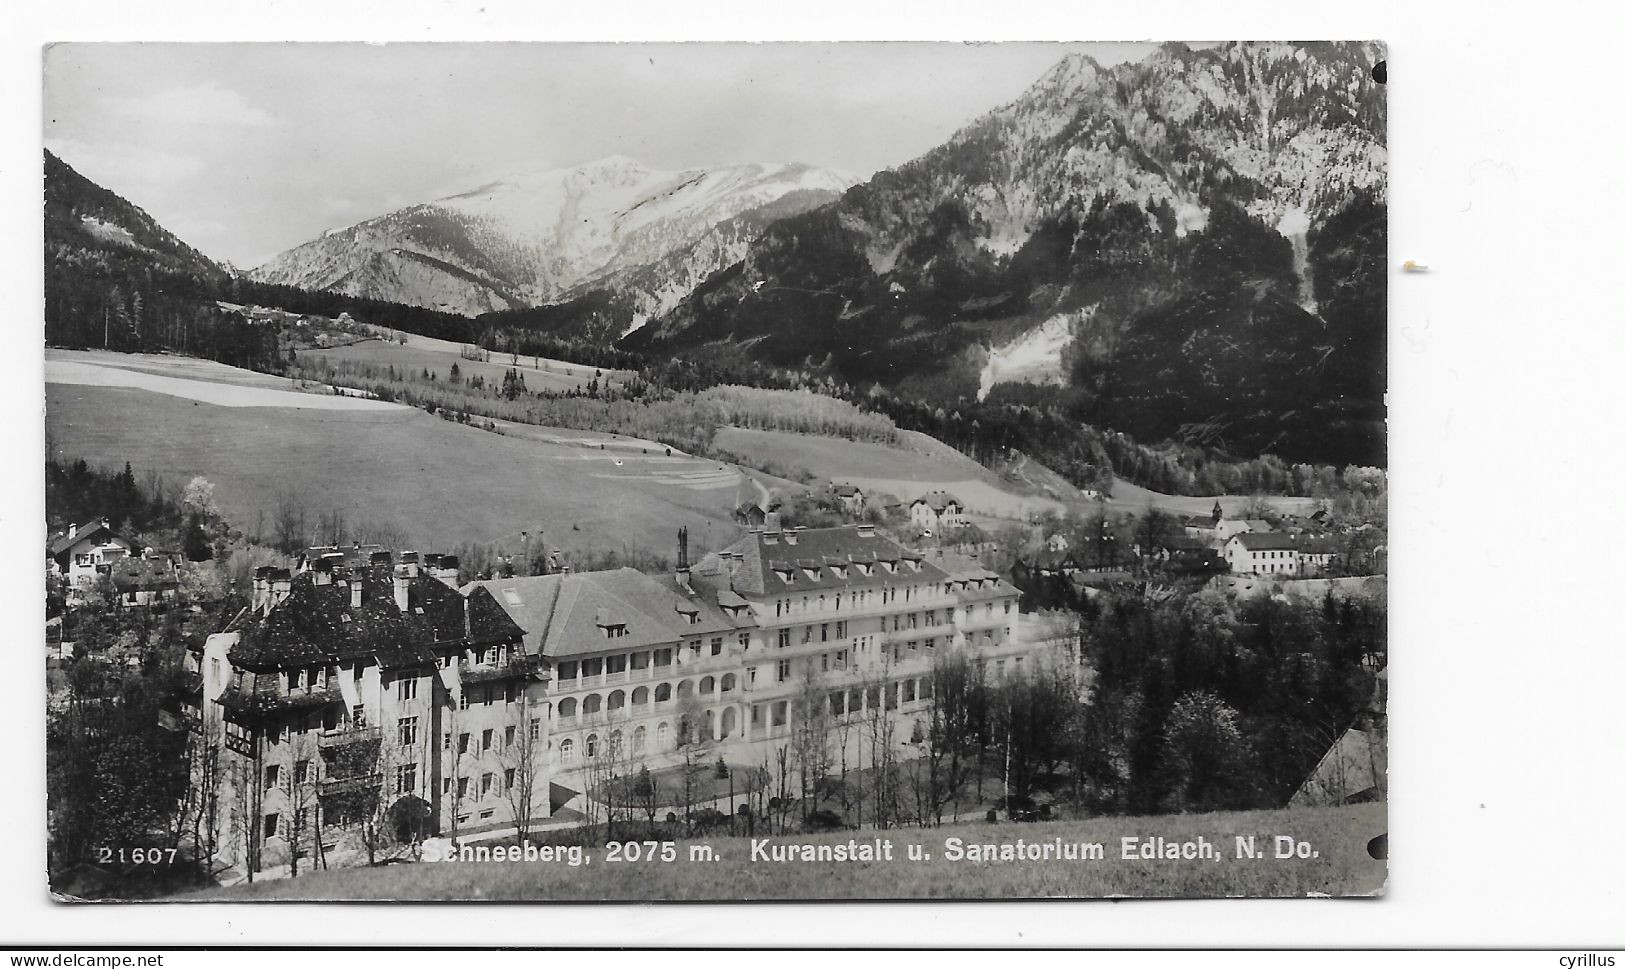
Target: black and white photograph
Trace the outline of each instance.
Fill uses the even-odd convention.
[[[49,893],[59,901],[730,901],[1377,896],[1388,887],[1388,181],[1386,48],[1378,41],[1134,43],[58,43],[43,51],[46,784]]]

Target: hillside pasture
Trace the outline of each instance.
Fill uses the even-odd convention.
[[[347,525],[424,550],[451,550],[461,542],[499,542],[542,529],[549,542],[569,551],[644,550],[670,555],[677,527],[688,526],[696,549],[719,548],[739,534],[731,516],[745,476],[730,466],[655,449],[632,455],[630,443],[612,451],[570,441],[570,431],[560,431],[557,439],[491,433],[402,406],[358,399],[230,387],[230,394],[276,394],[256,406],[230,406],[208,398],[222,390],[221,382],[167,376],[167,393],[132,384],[141,372],[83,364],[70,380],[59,379],[61,366],[47,371],[47,433],[57,456],[109,467],[128,463],[181,483],[198,474],[216,484],[216,497],[228,519],[246,531],[271,536],[278,506],[291,500],[313,526],[320,516],[341,512]],[[142,362],[147,370],[158,368],[161,357]]]
[[[1243,495],[1201,496],[1184,496],[1168,495],[1146,489],[1118,478],[1113,484],[1109,507],[1116,511],[1132,512],[1139,514],[1152,507],[1174,514],[1196,516],[1210,514],[1216,500],[1227,517],[1240,517],[1243,509],[1253,498]],[[1320,502],[1313,498],[1267,495],[1261,499],[1280,515],[1309,515],[1320,507]]]
[[[1385,888],[1387,865],[1368,853],[1370,840],[1388,831],[1385,804],[1346,807],[1012,824],[969,823],[928,830],[852,831],[773,838],[778,844],[866,844],[878,837],[892,843],[892,861],[753,861],[750,838],[722,837],[707,840],[716,860],[691,860],[688,842],[677,842],[676,861],[612,862],[603,847],[586,848],[588,863],[573,867],[557,861],[442,861],[314,873],[295,880],[264,881],[180,896],[184,901],[333,900],[633,901],[680,900],[1149,898],[1377,895]],[[1098,843],[1105,849],[1101,860],[951,861],[945,849],[948,837],[970,844]],[[1179,843],[1204,838],[1217,849],[1218,859],[1164,860],[1124,859],[1121,839],[1159,837]],[[1310,843],[1314,857],[1275,858],[1273,838],[1279,834]],[[1263,858],[1237,858],[1236,838],[1253,836]],[[920,845],[930,858],[909,860],[909,845]]]
[[[462,344],[405,333],[405,345],[386,339],[367,340],[348,346],[329,348],[309,347],[298,352],[308,363],[324,357],[333,362],[348,361],[395,367],[397,371],[417,373],[427,370],[434,372],[441,381],[449,379],[451,368],[455,363],[464,381],[478,374],[487,384],[500,387],[505,373],[510,369],[517,369],[529,390],[561,393],[584,388],[601,372],[600,385],[624,383],[631,375],[625,371],[598,371],[592,366],[548,359],[520,355],[515,364],[513,355],[491,352],[489,362],[464,359],[461,355]]]

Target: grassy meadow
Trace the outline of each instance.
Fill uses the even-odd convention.
[[[178,896],[183,901],[333,900],[652,901],[847,899],[1008,899],[1065,897],[1299,897],[1311,895],[1365,895],[1383,891],[1387,863],[1370,858],[1367,843],[1387,830],[1385,804],[1348,807],[989,825],[977,822],[927,830],[859,831],[773,838],[778,844],[865,844],[878,837],[893,843],[892,861],[752,861],[750,838],[739,837],[677,843],[676,861],[611,861],[604,847],[587,848],[587,863],[573,867],[558,861],[453,861],[322,872],[287,881],[260,882]],[[944,842],[955,837],[967,844],[1089,842],[1104,845],[1104,860],[951,861]],[[1217,848],[1218,860],[1124,860],[1120,838],[1155,836],[1179,842],[1204,837]],[[1272,845],[1276,834],[1311,843],[1317,857],[1276,859]],[[1254,835],[1262,858],[1237,859],[1236,837]],[[715,858],[690,860],[690,845],[709,845]],[[909,860],[909,845],[920,845],[930,860]]]
[[[46,382],[48,441],[58,456],[158,472],[177,488],[196,474],[210,479],[224,514],[240,529],[271,535],[277,506],[290,498],[313,525],[320,516],[341,512],[349,528],[396,541],[403,547],[450,551],[461,542],[493,542],[542,529],[550,542],[570,551],[640,549],[672,555],[677,527],[687,525],[696,548],[718,548],[739,534],[731,516],[741,484],[738,470],[709,461],[630,446],[600,450],[594,438],[562,434],[498,434],[450,422],[416,409],[355,400],[356,407],[321,410],[296,406],[220,406],[184,396],[130,387]],[[108,370],[110,383],[127,363],[150,373],[192,379],[196,361],[158,356],[131,357]],[[244,387],[264,387],[273,378],[213,365],[210,386],[240,374]],[[282,400],[335,402],[334,398],[287,394]]]

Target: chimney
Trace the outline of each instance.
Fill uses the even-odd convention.
[[[410,598],[410,582],[411,576],[406,565],[395,568],[393,575],[393,588],[394,598],[398,609],[404,613],[409,612]]]
[[[288,597],[291,591],[291,570],[280,568],[271,571],[268,576],[269,584],[269,597],[266,604],[267,611]]]
[[[269,566],[263,566],[256,569],[253,576],[251,606],[252,612],[264,612],[269,605],[270,593],[270,574],[273,569]]]
[[[862,523],[857,526],[857,533],[860,538],[871,538],[875,537],[875,525],[868,523]]]
[[[352,574],[349,580],[350,600],[350,605],[352,609],[359,609],[362,605],[362,579],[359,573]]]
[[[676,582],[690,595],[694,595],[691,583],[691,572],[688,553],[688,531],[686,525],[678,528],[678,555],[676,569]]]

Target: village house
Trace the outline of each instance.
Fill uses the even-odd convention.
[[[1220,546],[1234,535],[1246,533],[1261,534],[1271,532],[1275,530],[1268,521],[1260,519],[1226,519],[1222,518],[1214,525],[1214,538]]]
[[[831,489],[832,497],[838,502],[847,513],[853,516],[860,516],[864,511],[866,506],[864,493],[860,487],[850,484],[832,484]]]
[[[192,678],[182,708],[186,724],[222,754],[224,767],[208,785],[220,861],[258,870],[320,855],[328,865],[363,857],[369,840],[409,840],[432,834],[512,825],[519,809],[536,819],[548,816],[545,718],[538,713],[546,682],[543,663],[524,648],[523,631],[484,589],[457,592],[455,557],[405,553],[397,563],[386,550],[310,549],[298,559],[297,570],[262,568],[255,573],[252,604],[188,657]]]
[[[1295,577],[1309,577],[1325,574],[1337,557],[1331,545],[1323,540],[1301,540],[1295,536],[1279,532],[1256,533],[1245,532],[1232,536],[1220,549],[1233,574],[1280,575]]]
[[[920,529],[933,531],[960,526],[965,523],[964,507],[960,501],[952,495],[942,491],[932,491],[915,499],[909,506],[910,521]]]
[[[175,555],[148,552],[139,557],[126,557],[112,564],[110,573],[114,591],[122,605],[129,607],[150,607],[173,601],[177,595],[180,584]]]
[[[96,519],[55,536],[48,546],[49,556],[65,583],[70,603],[81,600],[86,589],[111,572],[112,564],[133,555],[132,543],[113,532],[107,519]]]

